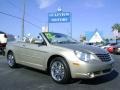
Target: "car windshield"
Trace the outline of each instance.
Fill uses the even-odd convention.
[[[46,38],[47,38],[50,43],[55,44],[57,43],[60,44],[73,43],[71,44],[77,43],[77,41],[66,35],[58,33],[46,32],[44,34]]]

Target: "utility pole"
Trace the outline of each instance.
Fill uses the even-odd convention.
[[[70,11],[70,30],[71,38],[73,33],[72,28],[72,13]]]
[[[25,18],[24,20],[25,16],[25,12],[26,4],[26,0],[23,0],[23,10],[22,23],[22,31],[21,35],[22,33],[21,38],[22,40],[24,36],[24,31],[25,33],[24,28],[24,24]]]

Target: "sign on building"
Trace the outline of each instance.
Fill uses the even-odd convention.
[[[70,15],[71,17],[70,12],[66,12],[58,11],[59,12],[49,13],[48,14],[48,22],[51,23],[65,23],[70,22]]]
[[[63,9],[59,8],[56,12],[52,12],[48,13],[48,31],[50,31],[50,24],[57,23],[68,23],[70,26],[70,33],[72,38],[72,13],[70,12],[65,12],[61,10]]]

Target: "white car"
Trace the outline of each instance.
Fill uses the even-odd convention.
[[[4,50],[6,46],[7,42],[7,36],[4,32],[0,31],[0,54],[4,55]]]

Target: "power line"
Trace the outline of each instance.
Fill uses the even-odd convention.
[[[16,5],[11,2],[12,1],[7,0],[7,4],[8,3],[14,7],[18,8]],[[20,7],[19,10],[21,10]]]
[[[23,10],[15,5],[12,1],[7,0],[7,4],[8,3],[19,10],[19,11],[23,13]],[[33,20],[36,20],[37,22],[41,22],[37,19],[39,18],[37,18],[32,15],[29,15],[26,11],[26,15],[31,18],[31,17],[35,19]]]
[[[17,19],[22,20],[22,18],[18,17],[14,15],[13,15],[3,12],[0,11],[0,15],[1,14],[12,17]],[[35,27],[39,29],[41,28],[39,26],[34,24],[31,22],[27,20],[23,20],[27,23],[30,24]]]

